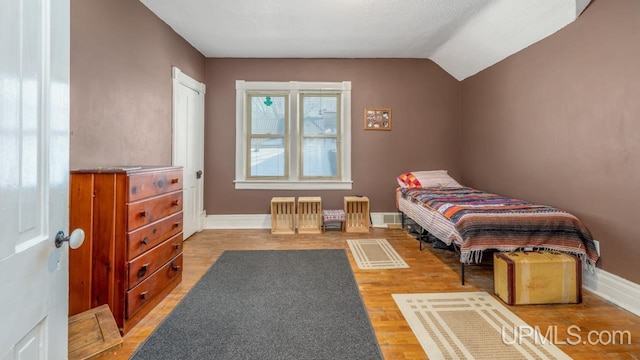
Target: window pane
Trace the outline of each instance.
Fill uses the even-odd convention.
[[[249,176],[255,177],[276,176],[285,176],[285,155],[284,138],[251,138],[250,159],[251,163]]]
[[[284,96],[252,95],[248,97],[250,102],[250,108],[251,134],[276,134],[280,135],[285,134],[285,121],[286,101]]]
[[[301,111],[303,119],[302,133],[306,135],[317,134],[336,134],[338,124],[337,120],[338,108],[338,95],[323,96],[317,95],[304,95],[302,98],[302,107]]]
[[[305,138],[303,141],[303,176],[308,177],[338,177],[337,149],[337,143],[336,138]]]

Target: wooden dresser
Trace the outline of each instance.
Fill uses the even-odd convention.
[[[137,323],[174,288],[182,281],[183,218],[182,211],[182,169],[178,167],[123,167],[118,168],[85,169],[71,171],[70,186],[70,228],[83,228],[86,235],[84,244],[78,249],[70,252],[69,274],[69,316],[104,304],[108,304],[123,335]]]

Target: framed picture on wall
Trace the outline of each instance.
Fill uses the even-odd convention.
[[[364,108],[364,130],[391,130],[392,124],[392,115],[391,108]]]

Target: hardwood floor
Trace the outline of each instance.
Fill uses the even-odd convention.
[[[125,336],[122,348],[104,355],[99,359],[128,359],[135,350],[154,330],[225,250],[306,249],[342,248],[346,249],[368,313],[385,359],[423,359],[427,358],[392,298],[393,293],[449,292],[464,291],[485,291],[493,295],[493,271],[491,267],[473,266],[466,268],[466,285],[461,285],[459,256],[452,252],[433,248],[429,245],[420,252],[418,242],[402,230],[374,229],[368,234],[349,234],[333,231],[315,235],[272,235],[269,230],[206,230],[191,237],[184,243],[184,270],[182,283]],[[517,315],[530,325],[539,327],[543,333],[550,327],[557,327],[557,340],[576,339],[567,332],[571,326],[571,334],[579,334],[586,342],[589,331],[594,331],[593,339],[597,339],[597,335],[602,335],[602,343],[611,342],[611,337],[605,336],[616,331],[629,331],[631,344],[618,345],[559,344],[560,349],[575,359],[640,359],[640,317],[611,304],[587,291],[583,291],[583,303],[577,304],[507,306]],[[358,270],[346,242],[347,238],[386,238],[409,265],[410,269],[376,270]]]

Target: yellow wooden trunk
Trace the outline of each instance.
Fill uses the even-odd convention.
[[[581,261],[568,253],[544,252],[528,252],[494,253],[494,293],[509,305],[526,304],[581,303],[582,294]]]

